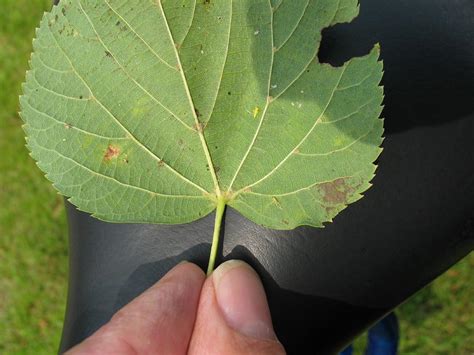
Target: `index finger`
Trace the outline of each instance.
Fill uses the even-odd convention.
[[[178,264],[157,283],[116,313],[109,322],[82,343],[71,349],[67,354],[71,355],[92,354],[145,354],[149,353],[170,354],[185,354],[187,350],[193,329],[201,290],[205,277],[203,271],[195,265],[190,263]]]

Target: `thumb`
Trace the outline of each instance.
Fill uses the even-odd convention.
[[[189,354],[285,354],[284,348],[279,342],[274,332],[266,296],[261,282],[255,271],[247,264],[241,261],[233,260],[221,264],[206,281],[201,292],[200,301],[197,317],[189,349]]]

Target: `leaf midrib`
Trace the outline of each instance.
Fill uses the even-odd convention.
[[[196,132],[198,133],[203,150],[209,167],[209,171],[211,175],[214,185],[216,195],[219,200],[222,194],[212,159],[210,155],[209,149],[202,130],[201,123],[198,118],[196,112],[195,108],[190,91],[184,72],[179,54],[177,48],[176,48],[174,39],[171,32],[167,18],[160,0],[158,1],[158,5],[165,23],[166,27],[178,64],[179,68],[178,69],[181,75],[190,106],[191,111],[195,121],[196,127]]]

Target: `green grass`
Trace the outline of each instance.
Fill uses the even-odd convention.
[[[2,0],[0,16],[0,215],[0,354],[53,354],[58,346],[65,307],[67,278],[67,232],[62,201],[28,155],[18,113],[18,97],[31,50],[31,40],[34,35],[34,28],[38,24],[44,10],[50,6],[50,0]]]
[[[421,355],[474,355],[474,349],[474,270],[474,252],[458,263],[428,286],[420,291],[395,311],[399,319],[401,331],[400,354]],[[355,354],[363,354],[366,341],[366,333],[355,342]]]
[[[57,352],[65,307],[67,276],[67,231],[62,200],[36,167],[24,146],[24,138],[18,113],[18,98],[28,61],[35,26],[39,23],[42,13],[50,7],[50,0],[2,0],[2,10],[0,14],[0,250],[0,354],[51,354]],[[469,355],[474,353],[474,289],[473,284],[474,254],[473,253],[398,309],[402,329],[401,354],[444,354]],[[356,342],[356,353],[360,354],[364,345],[364,336]]]

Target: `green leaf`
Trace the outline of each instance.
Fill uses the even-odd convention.
[[[256,223],[276,229],[291,229],[301,225],[322,226],[369,188],[382,141],[383,121],[379,119],[384,92],[379,85],[383,73],[377,45],[368,56],[353,59],[339,68],[319,63],[317,57],[322,29],[338,23],[351,21],[359,13],[357,0],[103,0],[64,0],[44,17],[38,30],[21,104],[28,146],[40,167],[58,190],[80,209],[106,221],[120,222],[179,223],[191,222],[212,212],[219,205],[220,216],[226,204]]]

